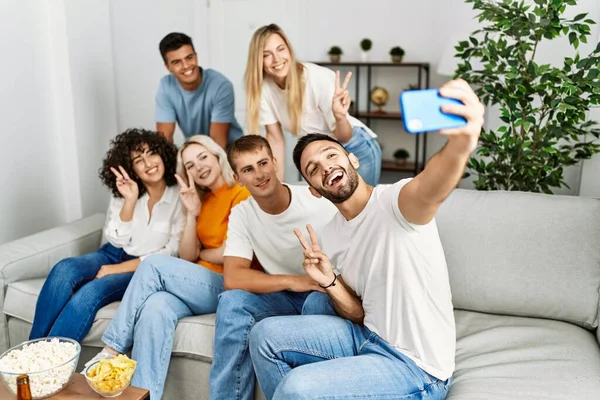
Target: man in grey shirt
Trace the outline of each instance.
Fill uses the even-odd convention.
[[[235,106],[233,85],[230,80],[218,71],[211,69],[204,69],[198,65],[197,56],[191,38],[183,33],[170,33],[162,39],[159,45],[159,49],[167,69],[171,73],[161,78],[156,97],[156,118],[157,126],[156,130],[172,141],[176,122],[186,138],[199,134],[208,135],[224,148],[242,135],[242,129],[235,117]]]

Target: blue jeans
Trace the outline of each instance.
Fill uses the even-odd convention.
[[[61,261],[52,268],[43,286],[37,301],[35,315],[30,335],[30,340],[48,336],[58,336],[67,337],[80,342],[89,331],[98,310],[108,304],[121,299],[134,273],[113,274],[95,280],[95,277],[102,265],[117,264],[134,258],[121,249],[107,243],[97,251],[82,256],[68,258]]]
[[[413,361],[392,347],[367,328],[338,317],[330,316],[284,316],[261,321],[252,330],[250,336],[250,352],[259,383],[267,400],[326,399],[429,399],[433,400],[444,399],[449,389],[451,380],[441,381],[420,369]]]
[[[215,400],[236,399],[250,400],[254,398],[255,376],[248,348],[250,332],[255,323],[269,317],[284,315],[310,315],[319,314],[336,315],[328,296],[320,292],[296,293],[288,291],[263,294],[256,294],[240,290],[230,290],[224,292],[220,295],[217,313],[214,346],[214,356],[210,374],[210,398]]]
[[[360,164],[358,170],[359,175],[370,185],[374,186],[378,184],[380,179],[382,162],[382,152],[378,142],[373,138],[369,134],[363,127],[354,127],[351,140],[343,145],[348,152],[354,154],[359,160]]]
[[[218,296],[223,290],[223,279],[221,275],[197,264],[165,255],[150,255],[138,267],[116,314],[102,337],[102,341],[111,348],[123,354],[132,349],[132,358],[138,362],[131,384],[149,390],[151,400],[159,400],[162,396],[172,350],[175,329],[179,320],[187,316],[214,313],[217,308]]]

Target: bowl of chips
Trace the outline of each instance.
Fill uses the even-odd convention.
[[[109,398],[118,396],[124,392],[130,384],[136,367],[136,362],[125,355],[120,354],[112,358],[102,359],[88,366],[85,371],[86,380],[89,386],[97,393],[103,397]]]

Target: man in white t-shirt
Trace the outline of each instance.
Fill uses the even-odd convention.
[[[303,270],[303,252],[294,234],[294,228],[310,223],[319,234],[325,225],[336,213],[336,208],[327,200],[314,197],[306,185],[283,185],[277,177],[277,164],[266,139],[257,135],[248,135],[237,140],[228,148],[228,159],[235,173],[234,178],[249,190],[253,196],[233,208],[229,217],[227,238],[224,253],[224,285],[227,290],[220,295],[217,313],[213,361],[210,377],[210,399],[253,399],[255,377],[248,349],[248,337],[254,323],[268,317],[280,315],[321,314],[339,315],[356,320],[362,319],[362,307],[356,295],[346,292],[347,298],[343,298],[343,308],[338,307],[338,297],[333,297],[331,302],[322,288]],[[265,272],[252,266],[254,257]]]
[[[316,197],[326,197],[340,210],[321,233],[310,232],[310,242],[300,232],[296,233],[305,251],[304,267],[308,274],[334,298],[342,275],[346,285],[360,297],[364,311],[364,325],[330,315],[279,317],[260,321],[250,333],[250,352],[259,383],[267,399],[356,398],[414,398],[443,399],[448,392],[454,368],[455,344],[455,323],[447,268],[434,217],[440,205],[460,180],[469,157],[476,146],[483,122],[484,107],[466,82],[457,79],[440,88],[440,95],[461,100],[463,105],[444,106],[441,111],[466,117],[467,126],[439,132],[449,137],[446,146],[430,160],[423,172],[412,179],[404,179],[392,185],[368,186],[357,173],[358,160],[330,136],[318,134],[305,136],[299,140],[294,151],[294,161]]]

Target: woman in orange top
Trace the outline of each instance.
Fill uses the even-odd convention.
[[[178,152],[178,180],[180,187],[180,196],[186,219],[179,246],[179,258],[160,255],[150,255],[140,264],[131,281],[116,315],[102,337],[106,347],[87,364],[86,368],[101,358],[106,358],[132,350],[132,358],[138,362],[132,384],[149,390],[152,400],[161,398],[170,360],[175,328],[180,319],[187,316],[212,313],[216,312],[218,296],[224,289],[222,276],[223,252],[229,215],[233,207],[250,196],[248,190],[236,184],[224,150],[207,135],[197,135],[188,139]]]

